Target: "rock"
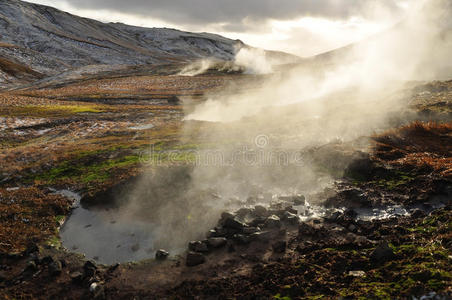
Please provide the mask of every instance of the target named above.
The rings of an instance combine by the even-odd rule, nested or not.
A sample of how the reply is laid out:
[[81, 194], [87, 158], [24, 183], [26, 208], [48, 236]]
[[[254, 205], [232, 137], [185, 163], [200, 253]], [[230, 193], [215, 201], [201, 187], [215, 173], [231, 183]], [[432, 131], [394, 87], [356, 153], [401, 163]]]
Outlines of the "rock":
[[267, 228], [280, 228], [281, 226], [281, 222], [279, 217], [275, 215], [271, 215], [271, 216], [267, 218], [264, 224], [264, 227]]
[[292, 198], [294, 205], [298, 206], [301, 205], [305, 205], [305, 196], [303, 195], [298, 195]]
[[344, 215], [346, 218], [355, 219], [357, 217], [358, 213], [354, 210], [349, 208], [344, 211]]
[[62, 270], [62, 265], [60, 261], [53, 261], [53, 262], [49, 264], [48, 269], [50, 275], [53, 276], [57, 276], [61, 274]]
[[352, 224], [351, 223], [348, 227], [348, 230], [353, 231], [357, 230], [356, 229], [356, 226]]
[[328, 221], [332, 222], [336, 222], [342, 214], [340, 211], [336, 211], [334, 212], [326, 218]]
[[70, 277], [73, 283], [78, 284], [79, 284], [83, 282], [83, 275], [82, 273], [77, 271], [78, 272], [74, 272], [70, 274]]
[[395, 254], [386, 241], [382, 241], [371, 254], [370, 256], [371, 260], [375, 261], [376, 262], [383, 262], [391, 260], [395, 258]]
[[357, 271], [349, 271], [348, 275], [350, 276], [357, 277], [362, 277], [366, 276], [366, 273], [364, 271], [360, 271], [361, 270]]
[[259, 231], [261, 232], [257, 232], [250, 235], [250, 239], [255, 240], [263, 241], [264, 242], [268, 242], [273, 236], [272, 232], [268, 231]]
[[193, 266], [199, 265], [204, 263], [206, 260], [204, 255], [200, 253], [189, 251], [186, 258], [186, 265], [190, 267]]
[[223, 221], [230, 218], [234, 218], [234, 215], [232, 213], [228, 212], [223, 212], [221, 215], [221, 220], [219, 221]]
[[233, 237], [234, 241], [238, 244], [245, 245], [245, 244], [249, 244], [251, 240], [249, 236], [241, 234], [235, 234]]
[[284, 214], [282, 219], [287, 223], [291, 224], [293, 225], [298, 224], [298, 215], [294, 214], [290, 212], [286, 211]]
[[34, 253], [38, 253], [39, 252], [39, 248], [36, 243], [31, 242], [31, 243], [28, 244], [27, 248], [24, 253], [27, 256]]
[[260, 228], [258, 227], [247, 227], [242, 230], [243, 234], [249, 234], [247, 235], [260, 231]]
[[286, 218], [286, 222], [289, 224], [293, 225], [297, 225], [299, 222], [299, 218], [296, 214], [295, 216], [290, 216]]
[[412, 210], [411, 212], [411, 216], [414, 218], [424, 218], [426, 215], [422, 210], [417, 208], [417, 209]]
[[120, 263], [115, 263], [117, 264], [112, 265], [108, 268], [108, 272], [110, 272], [110, 273], [115, 271], [120, 265]]
[[208, 238], [213, 237], [225, 237], [227, 234], [227, 230], [226, 230], [223, 228], [214, 227], [216, 228], [211, 230], [210, 230], [207, 235]]
[[266, 208], [265, 207], [261, 205], [258, 205], [254, 207], [254, 209], [253, 213], [255, 216], [262, 217], [266, 217], [268, 216], [268, 212]]
[[273, 251], [276, 253], [281, 253], [285, 252], [287, 246], [287, 242], [285, 241], [278, 241], [272, 245]]
[[93, 296], [94, 299], [105, 299], [105, 291], [103, 285], [97, 282], [95, 282], [90, 285], [89, 290]]
[[207, 243], [205, 243], [201, 241], [192, 241], [190, 242], [189, 243], [189, 250], [196, 252], [207, 252], [209, 251]]
[[299, 237], [310, 236], [314, 235], [316, 231], [313, 227], [305, 222], [301, 222], [299, 225], [298, 231], [298, 235]]
[[166, 251], [162, 249], [158, 249], [160, 250], [156, 251], [155, 258], [158, 260], [164, 260], [169, 256], [169, 252]]
[[238, 220], [234, 217], [235, 218], [229, 218], [225, 219], [224, 224], [223, 222], [223, 227], [225, 228], [237, 230], [241, 231], [246, 225]]
[[298, 211], [291, 206], [288, 206], [288, 208], [287, 206], [283, 212], [283, 216], [285, 212], [288, 212], [293, 214], [296, 215], [298, 214]]
[[42, 258], [40, 262], [41, 264], [46, 265], [47, 265], [53, 262], [55, 260], [50, 256], [46, 256]]
[[23, 273], [27, 274], [28, 275], [32, 274], [33, 273], [38, 269], [36, 264], [35, 261], [31, 260], [32, 261], [28, 261], [26, 266], [24, 270], [23, 269]]
[[227, 242], [227, 239], [222, 237], [216, 237], [212, 238], [209, 238], [207, 242], [210, 247], [215, 248], [219, 248], [225, 246]]
[[96, 272], [97, 268], [97, 267], [93, 262], [89, 261], [88, 261], [84, 264], [83, 268], [84, 272], [84, 276], [89, 278], [94, 276]]
[[251, 209], [247, 208], [240, 208], [236, 213], [237, 216], [241, 218], [242, 218], [251, 213], [252, 211]]
[[266, 217], [258, 217], [252, 220], [252, 221], [248, 223], [248, 226], [253, 227], [260, 227], [260, 225], [264, 224], [266, 220]]

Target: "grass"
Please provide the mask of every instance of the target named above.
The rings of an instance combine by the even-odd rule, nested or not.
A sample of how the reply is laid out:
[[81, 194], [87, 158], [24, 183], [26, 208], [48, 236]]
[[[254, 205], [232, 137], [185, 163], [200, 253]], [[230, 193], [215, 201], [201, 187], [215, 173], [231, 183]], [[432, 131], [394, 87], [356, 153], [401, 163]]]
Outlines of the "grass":
[[13, 116], [20, 117], [48, 117], [67, 116], [76, 114], [89, 113], [99, 113], [104, 111], [105, 107], [98, 105], [89, 105], [91, 104], [82, 105], [76, 104], [78, 105], [32, 105], [18, 106], [0, 107], [0, 116], [5, 117]]

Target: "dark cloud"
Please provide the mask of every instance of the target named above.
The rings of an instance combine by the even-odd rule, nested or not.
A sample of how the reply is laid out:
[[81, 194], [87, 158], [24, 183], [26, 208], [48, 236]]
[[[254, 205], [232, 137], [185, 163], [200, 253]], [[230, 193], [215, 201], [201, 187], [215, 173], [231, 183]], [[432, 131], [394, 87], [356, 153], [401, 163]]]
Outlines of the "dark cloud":
[[246, 26], [243, 21], [247, 19], [260, 22], [270, 19], [286, 20], [307, 15], [324, 17], [334, 19], [345, 19], [351, 16], [363, 15], [364, 8], [375, 3], [386, 6], [390, 10], [397, 11], [396, 0], [65, 0], [77, 8], [100, 9], [104, 8], [112, 10], [160, 19], [169, 22], [182, 25], [193, 25], [221, 23], [238, 31]]

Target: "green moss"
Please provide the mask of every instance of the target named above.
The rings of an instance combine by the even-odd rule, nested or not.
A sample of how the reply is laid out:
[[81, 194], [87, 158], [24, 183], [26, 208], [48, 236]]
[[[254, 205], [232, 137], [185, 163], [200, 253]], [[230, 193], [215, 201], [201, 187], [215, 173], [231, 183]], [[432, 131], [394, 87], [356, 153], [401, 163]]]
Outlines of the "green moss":
[[99, 113], [104, 111], [106, 109], [102, 106], [92, 104], [94, 105], [42, 105], [44, 106], [36, 105], [16, 106], [12, 107], [0, 108], [0, 116], [15, 116], [38, 117], [44, 117], [61, 116], [77, 114], [84, 113]]
[[60, 222], [64, 221], [65, 217], [64, 215], [57, 215], [56, 217], [55, 215], [55, 221], [58, 223], [62, 223]]
[[52, 247], [59, 248], [61, 247], [61, 241], [58, 236], [54, 235], [56, 236], [51, 236], [46, 242], [46, 244]]
[[288, 296], [281, 296], [281, 294], [279, 293], [277, 294], [273, 297], [274, 299], [285, 300], [290, 300], [292, 299]]

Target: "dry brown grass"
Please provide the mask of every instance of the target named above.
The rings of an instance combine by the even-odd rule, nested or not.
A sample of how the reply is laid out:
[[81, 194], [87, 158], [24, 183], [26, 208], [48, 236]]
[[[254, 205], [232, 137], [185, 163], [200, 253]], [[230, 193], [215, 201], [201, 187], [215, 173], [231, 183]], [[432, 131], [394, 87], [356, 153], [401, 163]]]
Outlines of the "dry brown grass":
[[375, 156], [380, 159], [392, 164], [400, 166], [410, 166], [418, 168], [426, 168], [445, 177], [452, 177], [452, 122], [445, 123], [429, 122], [415, 122], [406, 126], [388, 131], [373, 138], [376, 142], [375, 151]]

